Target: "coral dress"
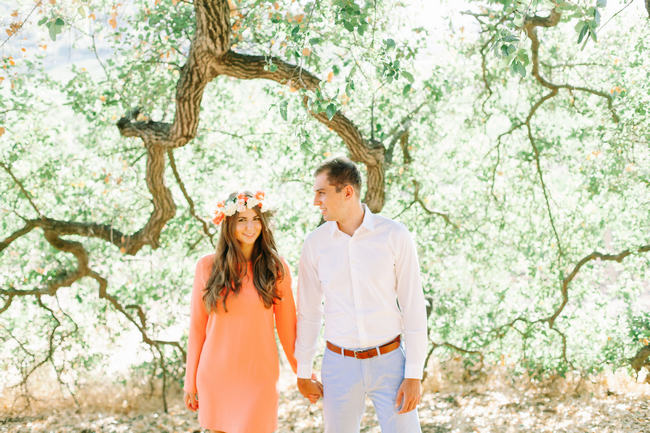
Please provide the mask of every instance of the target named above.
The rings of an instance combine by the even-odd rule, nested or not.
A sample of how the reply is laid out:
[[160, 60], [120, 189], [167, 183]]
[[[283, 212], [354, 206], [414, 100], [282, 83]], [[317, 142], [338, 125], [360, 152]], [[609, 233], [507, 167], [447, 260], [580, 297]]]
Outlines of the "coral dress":
[[200, 259], [197, 264], [191, 302], [191, 312], [185, 383], [184, 388], [186, 392], [198, 394], [198, 416], [201, 427], [228, 433], [270, 433], [277, 429], [278, 392], [276, 387], [279, 374], [279, 362], [274, 330], [274, 319], [281, 344], [294, 372], [297, 368], [294, 353], [296, 333], [296, 314], [291, 285], [291, 279], [287, 265], [283, 260], [284, 278], [278, 282], [278, 294], [282, 299], [269, 309], [265, 307], [255, 288], [252, 279], [252, 266], [250, 261], [239, 294], [230, 293], [226, 301], [227, 313], [220, 302], [216, 312], [207, 313], [202, 297], [211, 272], [215, 255], [211, 254]]

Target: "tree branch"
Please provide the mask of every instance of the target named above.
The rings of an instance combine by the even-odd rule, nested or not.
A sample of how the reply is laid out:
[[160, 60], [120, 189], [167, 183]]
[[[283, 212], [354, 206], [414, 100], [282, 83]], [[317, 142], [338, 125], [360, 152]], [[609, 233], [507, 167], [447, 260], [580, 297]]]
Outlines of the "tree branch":
[[[191, 45], [187, 62], [183, 67], [176, 87], [176, 112], [173, 124], [137, 120], [138, 110], [120, 119], [116, 125], [123, 136], [141, 138], [147, 147], [158, 146], [166, 148], [180, 147], [196, 136], [199, 120], [200, 105], [205, 86], [219, 74], [241, 79], [268, 79], [293, 88], [314, 91], [320, 87], [320, 79], [300, 66], [292, 65], [276, 57], [258, 56], [237, 53], [231, 50], [229, 8], [227, 0], [197, 0], [195, 4], [196, 20], [196, 33]], [[327, 115], [309, 110], [310, 114], [341, 137], [353, 161], [362, 163], [367, 167], [368, 187], [364, 200], [372, 211], [379, 212], [384, 206], [384, 147], [381, 143], [365, 140], [356, 126], [338, 110], [330, 120]], [[308, 100], [303, 98], [303, 103], [308, 107]], [[268, 64], [273, 64], [275, 68], [269, 68]]]
[[[549, 194], [543, 177], [540, 160], [540, 153], [533, 137], [530, 122], [530, 118], [534, 112], [532, 109], [526, 122], [527, 131], [528, 137], [534, 152], [537, 173], [539, 177], [542, 190], [545, 199], [546, 209], [555, 238], [558, 245], [558, 258], [564, 256], [564, 253], [559, 235], [556, 228], [550, 205]], [[538, 101], [539, 106], [545, 100], [555, 95], [553, 91]]]
[[29, 194], [22, 183], [14, 174], [11, 170], [10, 167], [1, 161], [0, 160], [0, 165], [9, 175], [17, 186], [18, 186], [22, 193], [29, 202], [32, 207], [39, 216], [44, 217], [40, 211], [32, 199], [31, 194]]
[[211, 244], [215, 246], [212, 232], [210, 233], [208, 225], [205, 220], [197, 215], [195, 210], [195, 206], [194, 202], [188, 193], [177, 169], [172, 149], [168, 149], [167, 153], [171, 168], [175, 178], [189, 206], [189, 212], [195, 219], [201, 223], [204, 234], [209, 238]]
[[[410, 125], [413, 118], [426, 104], [429, 101], [425, 100], [407, 114], [402, 119], [390, 132], [386, 138], [391, 140], [385, 153], [385, 160], [387, 165], [391, 165], [394, 148], [397, 142], [398, 141], [403, 142], [405, 135], [408, 139]], [[410, 163], [411, 158], [405, 154], [405, 164]], [[402, 145], [402, 149], [404, 152], [404, 148]]]
[[568, 302], [568, 289], [569, 285], [584, 265], [591, 261], [598, 259], [604, 261], [613, 261], [620, 262], [628, 256], [632, 254], [640, 254], [650, 251], [650, 244], [634, 249], [628, 249], [616, 254], [604, 254], [596, 251], [584, 257], [576, 264], [571, 272], [567, 277], [563, 279], [561, 288], [562, 300], [559, 306], [555, 310], [552, 315], [542, 320], [548, 322], [550, 328], [554, 328], [553, 327], [557, 318], [561, 313]]
[[24, 23], [28, 21], [28, 20], [37, 8], [42, 5], [42, 0], [37, 0], [31, 11], [30, 11], [25, 19], [21, 21], [18, 27], [14, 29], [14, 30], [0, 45], [0, 50], [8, 41], [12, 37], [23, 27]]
[[451, 220], [447, 214], [432, 210], [428, 209], [426, 205], [419, 196], [419, 192], [420, 186], [419, 182], [417, 180], [413, 180], [414, 190], [414, 196], [413, 203], [419, 204], [423, 210], [427, 213], [431, 215], [436, 215], [442, 217], [445, 223], [459, 230], [459, 226], [451, 221]]
[[0, 243], [0, 253], [6, 248], [14, 241], [20, 237], [24, 236], [37, 226], [33, 220], [27, 222], [23, 228], [16, 231], [6, 238]]
[[639, 371], [645, 366], [650, 372], [650, 363], [647, 361], [650, 356], [650, 345], [646, 345], [639, 350], [634, 357], [630, 358], [629, 361], [631, 366], [635, 371], [638, 375]]
[[[354, 123], [338, 110], [331, 119], [323, 112], [317, 113], [309, 109], [309, 100], [306, 94], [303, 98], [303, 103], [308, 109], [310, 114], [320, 122], [336, 133], [344, 142], [353, 161], [362, 163], [367, 167], [368, 181], [368, 188], [364, 200], [373, 212], [378, 212], [384, 206], [384, 159], [385, 147], [380, 143], [365, 140], [359, 130]], [[297, 66], [285, 62], [279, 58], [241, 54], [230, 50], [217, 64], [217, 73], [241, 79], [267, 79], [283, 85], [288, 85], [295, 90], [316, 91], [320, 86], [321, 80], [309, 71]], [[272, 64], [276, 66], [272, 72], [268, 64]]]
[[584, 87], [569, 85], [571, 84], [554, 84], [547, 80], [541, 75], [540, 70], [539, 50], [540, 44], [537, 34], [536, 27], [554, 27], [560, 22], [561, 14], [558, 10], [554, 8], [548, 17], [535, 16], [526, 18], [523, 28], [526, 34], [531, 41], [531, 52], [532, 74], [538, 83], [547, 88], [555, 92], [554, 97], [559, 89], [565, 89], [590, 93], [606, 99], [610, 111], [614, 122], [619, 123], [619, 118], [613, 107], [613, 97], [604, 92]]

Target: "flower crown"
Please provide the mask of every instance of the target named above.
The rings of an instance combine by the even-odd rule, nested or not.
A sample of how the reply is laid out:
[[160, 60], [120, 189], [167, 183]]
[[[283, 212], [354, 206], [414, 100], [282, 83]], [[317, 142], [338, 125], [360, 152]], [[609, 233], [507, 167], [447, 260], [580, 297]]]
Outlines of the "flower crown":
[[252, 209], [258, 206], [261, 212], [265, 212], [267, 209], [262, 205], [266, 194], [262, 191], [257, 191], [251, 198], [244, 193], [240, 193], [234, 197], [218, 203], [212, 221], [216, 225], [220, 225], [226, 216], [231, 216], [238, 212], [242, 212], [246, 209]]

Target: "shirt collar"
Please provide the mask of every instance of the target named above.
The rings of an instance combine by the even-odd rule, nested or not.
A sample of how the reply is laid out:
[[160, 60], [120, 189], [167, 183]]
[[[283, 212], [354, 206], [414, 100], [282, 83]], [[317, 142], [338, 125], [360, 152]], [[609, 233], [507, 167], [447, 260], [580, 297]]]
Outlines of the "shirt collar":
[[360, 227], [362, 227], [367, 230], [371, 231], [374, 230], [375, 226], [375, 216], [370, 210], [367, 206], [366, 204], [362, 204], [362, 205], [364, 209], [364, 217], [362, 223]]
[[[362, 203], [362, 206], [364, 210], [364, 216], [361, 224], [357, 230], [360, 228], [364, 228], [366, 230], [370, 231], [374, 230], [375, 226], [375, 217], [366, 204]], [[330, 234], [333, 236], [337, 235], [337, 233], [341, 233], [336, 222], [337, 221], [330, 221]]]

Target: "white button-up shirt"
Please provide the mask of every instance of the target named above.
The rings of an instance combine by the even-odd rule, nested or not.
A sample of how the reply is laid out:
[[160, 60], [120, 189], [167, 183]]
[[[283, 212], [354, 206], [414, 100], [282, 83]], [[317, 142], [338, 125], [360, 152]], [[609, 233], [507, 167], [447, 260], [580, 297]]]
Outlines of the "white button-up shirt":
[[299, 266], [298, 287], [298, 317], [295, 355], [298, 362], [298, 378], [311, 378], [313, 359], [317, 350], [322, 318], [325, 317], [325, 339], [341, 347], [353, 349], [374, 347], [388, 342], [402, 333], [406, 353], [405, 378], [421, 378], [427, 349], [427, 323], [425, 302], [422, 288], [415, 244], [405, 225], [373, 213], [364, 205], [364, 218], [359, 228], [350, 236], [339, 230], [337, 223], [333, 221], [327, 222], [308, 235], [304, 243]]

